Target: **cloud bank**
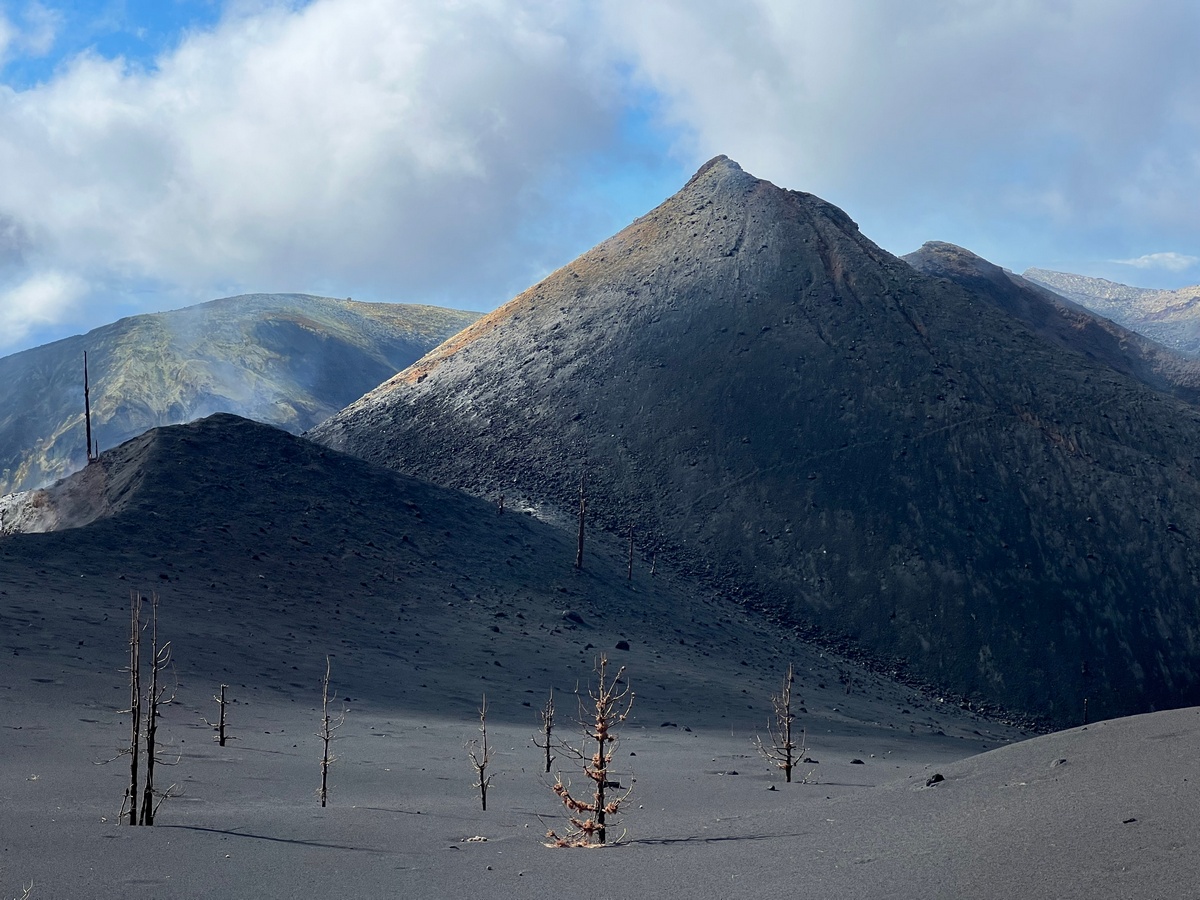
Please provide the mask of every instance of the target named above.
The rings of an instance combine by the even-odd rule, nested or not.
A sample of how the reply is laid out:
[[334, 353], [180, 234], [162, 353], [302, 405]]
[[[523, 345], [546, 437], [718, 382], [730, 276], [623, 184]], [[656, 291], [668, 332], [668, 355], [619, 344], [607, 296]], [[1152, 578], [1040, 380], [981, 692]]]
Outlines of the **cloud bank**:
[[1200, 6], [1181, 0], [1146, 5], [1115, 0], [1016, 2], [1009, 0], [928, 0], [919, 4], [856, 0], [828, 3], [761, 0], [700, 11], [690, 0], [621, 0], [609, 6], [612, 26], [624, 30], [640, 75], [665, 98], [666, 114], [701, 146], [726, 152], [750, 170], [789, 186], [817, 193], [847, 208], [876, 240], [899, 252], [952, 229], [981, 252], [1022, 257], [1038, 246], [1103, 261], [1102, 241], [1136, 251], [1148, 237], [1169, 229], [1186, 234], [1192, 247], [1200, 236], [1200, 215], [1194, 200], [1200, 185], [1200, 56], [1192, 49], [1200, 29]]
[[[746, 0], [737, 4], [690, 0], [454, 0], [320, 0], [228, 3], [217, 25], [191, 28], [152, 62], [71, 51], [40, 83], [0, 87], [0, 353], [45, 334], [47, 324], [85, 328], [143, 308], [179, 305], [245, 290], [295, 290], [489, 309], [662, 200], [706, 158], [726, 152], [752, 172], [784, 186], [817, 193], [845, 208], [877, 242], [900, 254], [929, 239], [952, 240], [1017, 271], [1032, 264], [1113, 277], [1143, 257], [1145, 278], [1183, 277], [1192, 248], [1200, 248], [1200, 56], [1194, 52], [1200, 9], [1188, 0], [1142, 4], [1113, 0], [932, 0], [918, 5], [872, 0]], [[0, 8], [0, 62], [53, 52], [65, 19], [49, 1]], [[1163, 245], [1180, 248], [1174, 262], [1156, 253]]]
[[1172, 252], [1157, 252], [1134, 258], [1113, 260], [1113, 262], [1142, 269], [1164, 269], [1171, 272], [1183, 272], [1196, 266], [1200, 261], [1200, 257]]
[[[609, 227], [607, 210], [571, 209], [562, 200], [594, 166], [592, 156], [638, 163], [620, 144], [619, 74], [588, 38], [588, 17], [552, 2], [400, 3], [383, 0], [318, 0], [297, 9], [282, 5], [227, 15], [214, 30], [190, 35], [151, 68], [85, 53], [70, 60], [54, 78], [24, 91], [0, 87], [0, 170], [22, 176], [0, 180], [0, 299], [11, 344], [31, 280], [61, 268], [78, 274], [98, 297], [150, 292], [190, 302], [239, 289], [354, 292], [378, 299], [448, 302], [478, 308], [493, 306], [540, 275], [597, 220]], [[43, 292], [42, 322], [70, 314], [76, 291]], [[556, 221], [553, 233], [538, 227], [540, 221]]]

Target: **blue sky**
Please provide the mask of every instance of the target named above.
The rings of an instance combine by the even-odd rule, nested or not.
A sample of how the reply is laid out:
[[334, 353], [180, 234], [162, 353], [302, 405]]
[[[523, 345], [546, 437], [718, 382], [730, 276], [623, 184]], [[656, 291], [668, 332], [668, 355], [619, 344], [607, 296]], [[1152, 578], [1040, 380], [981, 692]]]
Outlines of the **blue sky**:
[[845, 209], [875, 242], [900, 255], [928, 240], [952, 241], [1016, 271], [1038, 265], [1160, 288], [1200, 282], [1200, 7], [1190, 0], [913, 0], [603, 0], [235, 0], [0, 1], [0, 353], [11, 352], [130, 315], [249, 291], [298, 291], [490, 310], [649, 209], [680, 187], [703, 161], [721, 152], [780, 186], [813, 192]]
[[57, 67], [66, 63], [79, 54], [91, 52], [107, 58], [121, 57], [134, 65], [153, 69], [156, 57], [175, 49], [189, 32], [213, 27], [220, 19], [223, 6], [218, 0], [114, 0], [108, 2], [68, 1], [70, 2], [2, 3], [0, 7], [12, 28], [23, 36], [8, 56], [2, 73], [4, 83], [19, 90], [53, 79]]

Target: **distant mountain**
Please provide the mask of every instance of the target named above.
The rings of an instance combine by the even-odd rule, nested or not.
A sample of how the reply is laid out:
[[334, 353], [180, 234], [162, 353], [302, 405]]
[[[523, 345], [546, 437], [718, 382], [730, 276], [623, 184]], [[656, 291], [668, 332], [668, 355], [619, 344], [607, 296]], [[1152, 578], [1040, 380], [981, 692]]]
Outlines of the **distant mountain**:
[[1091, 309], [1039, 284], [1005, 270], [956, 245], [940, 242], [927, 242], [918, 251], [901, 257], [920, 272], [936, 277], [948, 278], [1017, 319], [1047, 340], [1065, 349], [1082, 354], [1155, 389], [1169, 393], [1193, 404], [1200, 403], [1200, 358], [1174, 350], [1119, 324]]
[[1200, 356], [1200, 286], [1169, 290], [1139, 288], [1101, 279], [1035, 268], [1029, 268], [1022, 274], [1025, 278], [1050, 289], [1126, 327], [1177, 351]]
[[634, 525], [637, 547], [680, 563], [732, 597], [767, 606], [791, 622], [812, 623], [944, 688], [1075, 723], [1087, 698], [1094, 717], [1200, 701], [1200, 612], [1193, 600], [1200, 577], [1200, 411], [1048, 335], [995, 302], [950, 280], [922, 275], [863, 236], [847, 214], [814, 196], [780, 189], [721, 157], [705, 165], [682, 190], [649, 214], [467, 329], [310, 433], [332, 447], [483, 496], [518, 499], [548, 515], [573, 516], [583, 475], [592, 525], [620, 533]]
[[222, 299], [179, 310], [130, 317], [92, 331], [0, 359], [0, 494], [42, 486], [83, 466], [86, 462], [82, 356], [89, 353], [93, 434], [102, 448], [114, 446], [155, 426], [184, 422], [220, 411], [235, 413], [297, 432], [307, 430], [477, 318], [479, 314], [426, 306], [364, 303], [298, 294], [255, 294]]

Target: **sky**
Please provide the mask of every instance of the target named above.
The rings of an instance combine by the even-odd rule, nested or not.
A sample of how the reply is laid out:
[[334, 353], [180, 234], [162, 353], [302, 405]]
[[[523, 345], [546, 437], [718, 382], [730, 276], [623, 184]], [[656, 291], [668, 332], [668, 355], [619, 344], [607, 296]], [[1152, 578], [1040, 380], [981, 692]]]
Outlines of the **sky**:
[[811, 192], [842, 207], [877, 244], [902, 255], [933, 239], [956, 243], [1018, 273], [1031, 265], [1165, 289], [1200, 283], [1200, 5], [1191, 0], [554, 0], [0, 0], [0, 354], [11, 353], [128, 316], [246, 292], [298, 292], [489, 311], [663, 201], [706, 160], [722, 152], [780, 187]]

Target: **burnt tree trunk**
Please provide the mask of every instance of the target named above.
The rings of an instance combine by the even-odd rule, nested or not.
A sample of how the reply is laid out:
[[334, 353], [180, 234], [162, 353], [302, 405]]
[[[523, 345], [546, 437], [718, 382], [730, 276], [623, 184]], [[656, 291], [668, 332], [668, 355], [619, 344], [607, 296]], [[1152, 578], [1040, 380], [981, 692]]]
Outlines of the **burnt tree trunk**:
[[131, 591], [130, 637], [129, 641], [130, 659], [129, 663], [131, 704], [130, 708], [131, 722], [130, 763], [129, 810], [128, 825], [138, 825], [140, 732], [141, 718], [140, 649], [140, 636], [141, 632], [140, 617], [142, 598], [140, 594]]
[[90, 409], [90, 395], [87, 358], [87, 353], [85, 350], [83, 356], [84, 378], [84, 384], [86, 443], [86, 459], [89, 464], [94, 460]]
[[540, 711], [542, 743], [539, 743], [537, 737], [534, 738], [534, 744], [545, 752], [545, 773], [550, 773], [554, 757], [552, 756], [554, 719], [555, 714], [553, 689], [551, 689], [547, 702]]
[[585, 476], [581, 475], [579, 493], [578, 527], [577, 548], [577, 553], [575, 563], [575, 568], [581, 570], [583, 562], [584, 539], [585, 529], [586, 507], [587, 504], [585, 492]]
[[[152, 617], [151, 622], [151, 688], [146, 696], [145, 760], [146, 776], [143, 793], [140, 825], [153, 825], [156, 809], [154, 801], [154, 778], [157, 755], [157, 731], [160, 707], [166, 690], [160, 684], [160, 674], [170, 663], [170, 641], [160, 647], [157, 638], [157, 617], [158, 599], [156, 594], [151, 596]], [[171, 697], [164, 702], [171, 702]]]

